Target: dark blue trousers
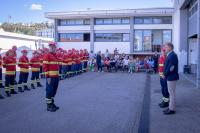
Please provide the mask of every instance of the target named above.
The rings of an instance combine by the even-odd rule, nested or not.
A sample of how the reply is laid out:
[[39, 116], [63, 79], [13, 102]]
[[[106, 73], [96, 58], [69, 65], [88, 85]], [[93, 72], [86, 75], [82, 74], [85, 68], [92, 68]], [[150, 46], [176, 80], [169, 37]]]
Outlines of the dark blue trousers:
[[161, 89], [163, 97], [165, 98], [169, 98], [169, 94], [167, 84], [167, 80], [162, 78], [160, 78]]
[[59, 77], [54, 77], [56, 78], [50, 78], [51, 80], [49, 84], [46, 80], [46, 98], [49, 99], [53, 99], [55, 97], [59, 83]]

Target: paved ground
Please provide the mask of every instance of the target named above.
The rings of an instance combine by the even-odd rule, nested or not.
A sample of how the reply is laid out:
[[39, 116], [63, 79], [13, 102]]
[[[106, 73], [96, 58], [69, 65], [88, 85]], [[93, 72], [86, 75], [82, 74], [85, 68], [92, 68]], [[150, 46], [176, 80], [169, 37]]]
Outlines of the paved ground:
[[197, 89], [189, 82], [182, 78], [178, 83], [177, 90], [177, 114], [170, 116], [164, 116], [161, 109], [157, 106], [161, 98], [161, 93], [159, 83], [159, 79], [157, 75], [148, 75], [140, 73], [138, 74], [116, 73], [86, 73], [82, 75], [61, 81], [56, 99], [56, 103], [60, 106], [61, 109], [55, 113], [47, 112], [44, 98], [45, 92], [44, 88], [40, 88], [21, 94], [13, 96], [0, 101], [0, 133], [79, 133], [158, 133], [200, 133], [200, 128], [199, 124], [200, 122], [200, 90]]
[[132, 74], [134, 75], [123, 73], [86, 73], [82, 75], [61, 81], [56, 99], [57, 104], [59, 105], [61, 109], [55, 113], [47, 112], [44, 100], [45, 91], [44, 88], [37, 89], [30, 92], [19, 94], [3, 100], [0, 100], [0, 133], [71, 133], [128, 133], [137, 132], [140, 113], [144, 95], [145, 75], [143, 74]]

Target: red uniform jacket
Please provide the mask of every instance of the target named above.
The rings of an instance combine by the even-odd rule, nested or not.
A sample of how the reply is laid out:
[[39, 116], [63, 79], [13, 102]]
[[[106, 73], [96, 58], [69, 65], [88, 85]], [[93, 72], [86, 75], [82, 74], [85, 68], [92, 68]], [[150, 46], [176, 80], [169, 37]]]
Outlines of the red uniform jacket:
[[164, 65], [166, 58], [166, 56], [165, 55], [161, 55], [159, 59], [159, 74], [162, 78], [164, 75], [163, 76], [164, 69]]
[[0, 54], [0, 70], [2, 67], [2, 56]]
[[20, 68], [20, 72], [23, 72], [28, 73], [29, 71], [29, 60], [27, 56], [22, 55], [19, 59], [18, 65]]
[[33, 56], [30, 61], [30, 64], [32, 72], [39, 72], [40, 70], [40, 61], [38, 56]]
[[43, 70], [45, 74], [46, 78], [59, 77], [59, 60], [57, 58], [55, 53], [50, 53], [50, 52], [46, 54], [45, 53], [43, 60]]
[[16, 61], [15, 57], [7, 56], [8, 57], [4, 57], [3, 60], [3, 66], [6, 70], [6, 73], [4, 74], [11, 76], [15, 76], [16, 70]]

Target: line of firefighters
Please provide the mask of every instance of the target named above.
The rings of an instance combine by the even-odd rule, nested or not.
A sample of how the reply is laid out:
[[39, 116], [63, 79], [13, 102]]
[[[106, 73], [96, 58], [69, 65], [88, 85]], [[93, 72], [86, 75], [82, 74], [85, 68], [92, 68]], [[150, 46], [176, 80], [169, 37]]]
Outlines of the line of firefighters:
[[[46, 74], [44, 69], [46, 61], [44, 59], [45, 56], [50, 52], [48, 48], [38, 49], [40, 50], [33, 51], [33, 55], [31, 59], [29, 60], [27, 56], [28, 52], [27, 50], [23, 50], [21, 51], [22, 55], [17, 62], [17, 47], [13, 45], [12, 49], [11, 49], [6, 52], [4, 57], [0, 56], [0, 88], [5, 88], [5, 92], [7, 97], [10, 97], [12, 93], [13, 94], [17, 94], [17, 93], [14, 88], [14, 85], [17, 84], [18, 90], [18, 92], [23, 92], [26, 90], [28, 91], [36, 88], [34, 84], [37, 84], [37, 87], [42, 87], [41, 82], [40, 84], [40, 79], [46, 77], [47, 74]], [[81, 73], [86, 72], [88, 57], [89, 59], [89, 55], [87, 50], [80, 50], [80, 51], [75, 49], [69, 50], [68, 51], [61, 48], [57, 48], [55, 52], [56, 62], [54, 61], [59, 67], [59, 71], [58, 75], [61, 80]], [[18, 83], [16, 81], [16, 68], [17, 64], [20, 69], [20, 71]], [[5, 68], [5, 86], [3, 85], [2, 74], [2, 69]], [[30, 82], [28, 81], [29, 73], [29, 68], [31, 68], [31, 78]], [[0, 99], [4, 98], [0, 93]], [[54, 71], [50, 71], [51, 73], [54, 74]], [[29, 88], [29, 83], [31, 87], [31, 89], [29, 89]], [[0, 50], [2, 50], [1, 47]]]

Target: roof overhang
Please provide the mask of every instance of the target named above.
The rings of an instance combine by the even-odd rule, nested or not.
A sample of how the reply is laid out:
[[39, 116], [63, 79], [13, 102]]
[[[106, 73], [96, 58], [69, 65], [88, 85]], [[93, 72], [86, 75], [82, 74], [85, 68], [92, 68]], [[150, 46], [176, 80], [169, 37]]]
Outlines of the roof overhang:
[[77, 11], [59, 12], [49, 12], [45, 13], [45, 17], [51, 19], [66, 19], [83, 18], [93, 18], [112, 17], [121, 17], [138, 16], [150, 16], [154, 15], [159, 16], [172, 16], [174, 12], [174, 8], [145, 8], [143, 9], [132, 9], [114, 10], [95, 10], [81, 11]]

